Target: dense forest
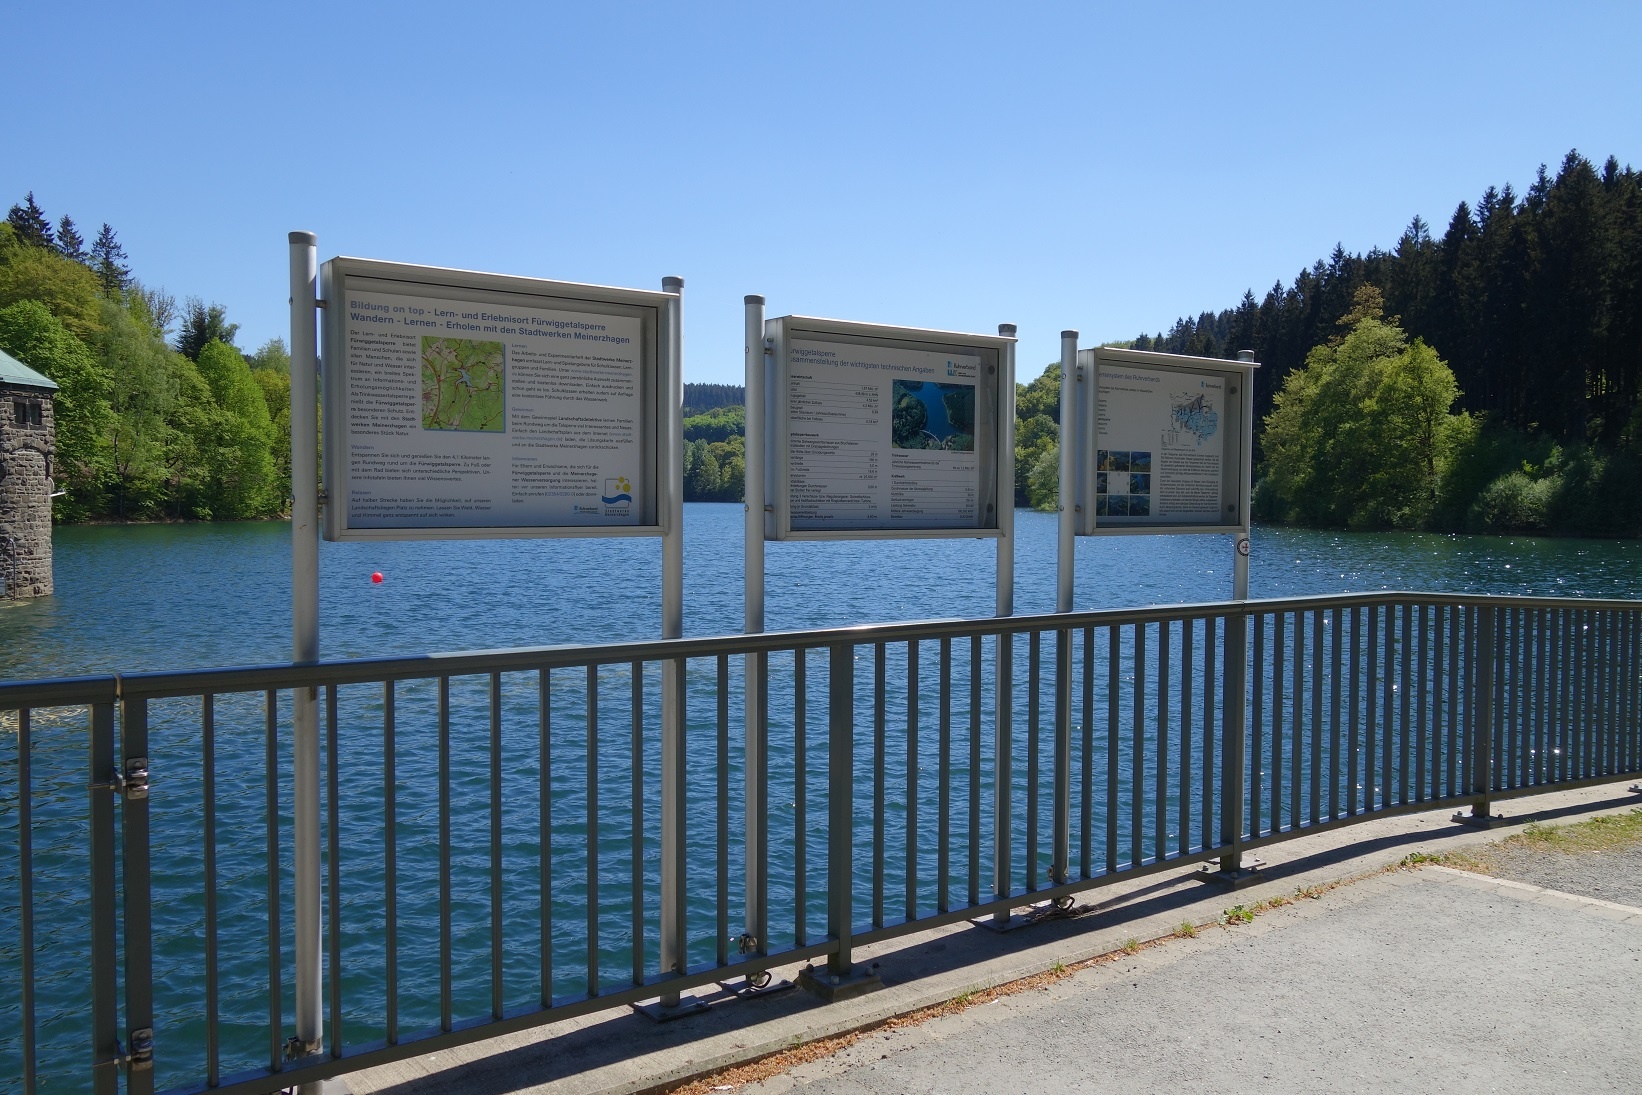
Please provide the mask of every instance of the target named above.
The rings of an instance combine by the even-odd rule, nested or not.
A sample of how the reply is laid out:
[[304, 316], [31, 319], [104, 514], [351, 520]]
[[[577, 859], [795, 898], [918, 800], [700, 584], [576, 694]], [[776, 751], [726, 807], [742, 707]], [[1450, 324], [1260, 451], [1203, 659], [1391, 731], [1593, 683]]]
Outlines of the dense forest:
[[0, 348], [48, 376], [60, 386], [56, 401], [57, 451], [53, 474], [62, 495], [53, 506], [57, 520], [267, 517], [284, 512], [289, 491], [289, 360], [283, 342], [275, 338], [248, 356], [233, 345], [238, 326], [227, 321], [224, 309], [191, 297], [179, 305], [175, 298], [136, 279], [114, 229], [105, 222], [89, 246], [70, 216], [51, 222], [30, 192], [0, 226]]
[[[1553, 178], [1543, 166], [1523, 196], [1505, 184], [1457, 207], [1440, 237], [1417, 215], [1391, 249], [1351, 255], [1342, 248], [1265, 293], [1124, 344], [1138, 348], [1225, 359], [1252, 348], [1257, 358], [1257, 518], [1323, 526], [1642, 536], [1642, 175], [1610, 158], [1602, 167], [1571, 151]], [[105, 223], [89, 247], [68, 216], [52, 224], [30, 193], [0, 227], [0, 346], [58, 381], [60, 519], [268, 516], [281, 512], [289, 491], [288, 358], [279, 339], [242, 353], [222, 308], [191, 297], [183, 303], [135, 279], [113, 229]], [[739, 501], [745, 472], [743, 392], [738, 384], [686, 384], [684, 490], [691, 501]], [[1059, 366], [1053, 365], [1017, 390], [1016, 502], [1045, 508], [1057, 504]]]

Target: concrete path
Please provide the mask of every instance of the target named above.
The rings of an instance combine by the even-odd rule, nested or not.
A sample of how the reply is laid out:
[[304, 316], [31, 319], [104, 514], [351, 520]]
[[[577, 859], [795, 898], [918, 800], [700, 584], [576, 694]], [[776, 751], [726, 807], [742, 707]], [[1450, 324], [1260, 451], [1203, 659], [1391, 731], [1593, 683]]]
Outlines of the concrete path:
[[[591, 1095], [670, 1091], [692, 1078], [780, 1053], [769, 1065], [713, 1078], [689, 1090], [838, 1092], [1333, 1091], [1642, 1091], [1642, 1031], [1636, 999], [1642, 980], [1642, 901], [1631, 886], [1609, 891], [1609, 902], [1434, 867], [1386, 872], [1408, 854], [1463, 850], [1507, 835], [1512, 826], [1486, 833], [1455, 825], [1444, 811], [1376, 819], [1269, 847], [1260, 882], [1233, 893], [1195, 881], [1189, 867], [1090, 890], [1075, 918], [1040, 922], [1003, 936], [961, 923], [856, 952], [859, 962], [879, 961], [883, 990], [827, 1005], [799, 991], [726, 1003], [697, 1018], [656, 1025], [623, 1009], [352, 1074], [326, 1090], [389, 1095]], [[1518, 827], [1535, 818], [1563, 823], [1634, 809], [1642, 801], [1622, 782], [1498, 804]], [[1063, 966], [1077, 971], [1046, 986], [912, 1025], [897, 1017]], [[1219, 926], [1227, 908], [1287, 898], [1327, 890], [1260, 913], [1251, 923]], [[841, 1052], [790, 1049], [889, 1022], [897, 1026], [863, 1035]], [[1173, 938], [1183, 921], [1199, 927], [1195, 938]]]
[[1642, 1054], [1636, 993], [1642, 981], [1642, 910], [1435, 867], [1378, 876], [1259, 915], [1252, 923], [1209, 930], [1085, 970], [1040, 990], [1009, 996], [916, 1026], [868, 1036], [840, 1054], [736, 1090], [747, 1094], [795, 1091], [808, 1095], [957, 1095], [1008, 1092], [1449, 1092], [1636, 1092], [1642, 1089]]

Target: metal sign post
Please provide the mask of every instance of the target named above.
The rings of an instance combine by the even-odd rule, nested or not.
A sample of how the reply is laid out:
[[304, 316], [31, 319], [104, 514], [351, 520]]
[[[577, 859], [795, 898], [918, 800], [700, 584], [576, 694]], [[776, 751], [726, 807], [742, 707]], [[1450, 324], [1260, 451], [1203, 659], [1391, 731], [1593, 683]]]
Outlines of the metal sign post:
[[[764, 575], [766, 440], [765, 378], [766, 374], [765, 303], [763, 296], [749, 295], [744, 298], [745, 503], [744, 554], [744, 631], [750, 635], [764, 631]], [[746, 893], [744, 933], [738, 945], [741, 952], [767, 955], [767, 908], [765, 904], [768, 842], [767, 799], [767, 728], [764, 721], [768, 654], [758, 653], [744, 657], [745, 742]]]
[[[299, 664], [318, 662], [320, 647], [318, 587], [318, 434], [316, 324], [318, 308], [316, 238], [311, 232], [290, 232], [292, 537], [293, 661]], [[320, 758], [320, 738], [316, 687], [299, 687], [293, 690], [293, 794], [295, 978], [295, 1034], [291, 1048], [301, 1055], [319, 1052], [322, 1036]], [[301, 1084], [303, 1095], [319, 1092], [319, 1083]]]

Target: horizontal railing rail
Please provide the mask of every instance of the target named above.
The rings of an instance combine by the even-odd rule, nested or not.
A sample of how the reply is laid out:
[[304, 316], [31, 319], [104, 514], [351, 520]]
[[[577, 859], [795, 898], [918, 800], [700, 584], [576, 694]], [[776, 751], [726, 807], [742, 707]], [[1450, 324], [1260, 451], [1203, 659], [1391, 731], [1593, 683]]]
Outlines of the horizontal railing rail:
[[[852, 974], [854, 948], [963, 919], [1006, 921], [1024, 906], [1059, 901], [1116, 879], [1203, 862], [1236, 881], [1248, 849], [1390, 813], [1455, 806], [1483, 820], [1501, 798], [1642, 774], [1642, 603], [1394, 592], [867, 626], [751, 635], [0, 683], [0, 726], [17, 732], [3, 793], [18, 804], [0, 819], [0, 873], [15, 880], [16, 917], [1, 916], [0, 1009], [0, 1071], [25, 1089], [150, 1090], [264, 1092], [606, 1008], [757, 981], [773, 967], [823, 959], [833, 977]], [[316, 689], [322, 715], [325, 1040], [315, 1047], [293, 1039], [291, 702], [297, 689]], [[670, 746], [659, 733], [667, 703], [681, 711], [681, 738]]]

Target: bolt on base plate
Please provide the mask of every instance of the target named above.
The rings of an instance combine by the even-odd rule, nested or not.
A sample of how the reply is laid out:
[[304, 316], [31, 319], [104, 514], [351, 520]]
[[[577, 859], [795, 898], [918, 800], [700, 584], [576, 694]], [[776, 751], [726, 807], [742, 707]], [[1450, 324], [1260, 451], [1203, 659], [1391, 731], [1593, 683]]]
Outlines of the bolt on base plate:
[[996, 933], [1006, 933], [1043, 922], [1074, 918], [1087, 911], [1087, 907], [1079, 907], [1072, 897], [1041, 902], [1028, 906], [1022, 913], [1012, 915], [1000, 922], [996, 915], [970, 918], [970, 924]]
[[797, 985], [828, 1002], [852, 998], [883, 988], [877, 962], [865, 967], [856, 967], [851, 973], [843, 975], [830, 974], [824, 967], [807, 966], [799, 972]]
[[1264, 879], [1263, 869], [1264, 863], [1252, 860], [1233, 870], [1205, 866], [1192, 874], [1192, 878], [1200, 883], [1211, 884], [1229, 890], [1238, 890]]

